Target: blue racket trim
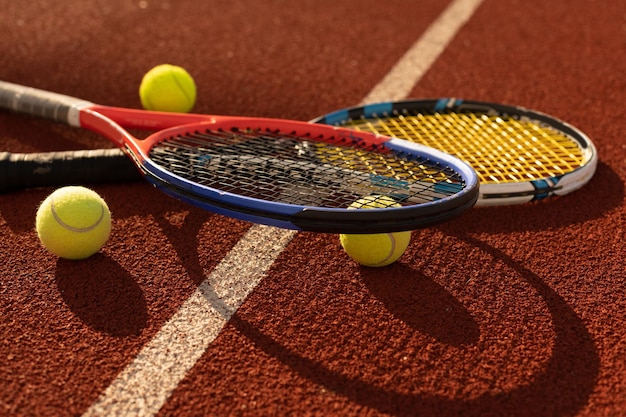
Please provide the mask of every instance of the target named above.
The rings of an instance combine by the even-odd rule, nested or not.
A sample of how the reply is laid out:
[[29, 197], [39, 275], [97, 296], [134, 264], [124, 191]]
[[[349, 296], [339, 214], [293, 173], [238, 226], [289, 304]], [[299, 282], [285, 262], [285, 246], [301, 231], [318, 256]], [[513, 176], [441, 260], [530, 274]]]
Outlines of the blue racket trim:
[[363, 111], [365, 117], [382, 116], [380, 115], [388, 114], [393, 111], [393, 103], [389, 102], [380, 103], [372, 104], [364, 106]]
[[[159, 167], [148, 158], [143, 161], [142, 167], [147, 180], [162, 191], [175, 198], [212, 212], [256, 223], [296, 230], [308, 230], [331, 233], [345, 233], [346, 225], [351, 224], [350, 233], [378, 233], [411, 230], [416, 227], [408, 227], [418, 221], [421, 227], [428, 227], [459, 215], [474, 205], [478, 198], [477, 178], [473, 170], [464, 164], [448, 164], [449, 160], [444, 154], [434, 159], [451, 166], [462, 175], [465, 184], [437, 184], [445, 192], [455, 191], [456, 195], [420, 204], [418, 214], [412, 207], [392, 208], [384, 208], [373, 210], [354, 210], [304, 206], [267, 201], [217, 190], [190, 182]], [[407, 142], [408, 147], [403, 146], [392, 140], [386, 143], [404, 153], [414, 147], [425, 148], [420, 145]], [[453, 198], [454, 204], [447, 205], [442, 203]]]

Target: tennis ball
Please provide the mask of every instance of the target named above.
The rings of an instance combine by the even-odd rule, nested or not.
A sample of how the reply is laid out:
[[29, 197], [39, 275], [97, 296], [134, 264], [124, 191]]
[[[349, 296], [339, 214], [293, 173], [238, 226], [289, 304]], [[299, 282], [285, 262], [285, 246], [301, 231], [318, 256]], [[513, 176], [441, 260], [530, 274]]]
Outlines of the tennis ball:
[[[405, 231], [403, 232], [369, 234], [340, 234], [340, 242], [345, 252], [355, 261], [364, 266], [373, 267], [383, 267], [391, 264], [400, 258], [406, 250], [411, 240], [411, 231]], [[358, 200], [349, 206], [352, 209], [366, 209], [386, 207], [397, 207], [401, 206], [389, 197], [383, 196], [369, 196]]]
[[111, 228], [111, 218], [109, 209], [106, 203], [95, 191], [79, 186], [68, 186], [56, 190], [47, 197], [38, 208], [36, 219], [36, 229], [40, 240], [44, 247], [52, 253], [62, 258], [75, 260], [87, 258], [99, 251], [108, 239]]
[[140, 85], [139, 94], [143, 107], [148, 110], [185, 113], [190, 111], [194, 106], [196, 99], [196, 86], [194, 81], [190, 74], [183, 68], [178, 66], [167, 64], [163, 64], [155, 67], [148, 71], [144, 76]]

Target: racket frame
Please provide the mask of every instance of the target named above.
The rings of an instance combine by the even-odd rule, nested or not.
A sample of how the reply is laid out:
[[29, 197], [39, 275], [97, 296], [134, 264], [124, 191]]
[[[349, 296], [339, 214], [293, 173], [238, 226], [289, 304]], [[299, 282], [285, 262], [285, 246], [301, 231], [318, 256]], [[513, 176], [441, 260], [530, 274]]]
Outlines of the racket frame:
[[[420, 228], [432, 226], [459, 215], [475, 205], [478, 195], [478, 179], [473, 168], [462, 162], [454, 168], [464, 179], [466, 186], [456, 194], [438, 200], [420, 204], [419, 210], [391, 208], [381, 208], [374, 210], [351, 210], [310, 206], [302, 206], [262, 200], [218, 190], [198, 184], [193, 184], [153, 163], [150, 158], [146, 157], [141, 165], [146, 179], [156, 187], [165, 193], [186, 202], [216, 213], [257, 223], [291, 229], [331, 233], [347, 233], [360, 234], [394, 232], [415, 229], [418, 223]], [[391, 138], [384, 138], [385, 142], [376, 146], [384, 146], [398, 152], [421, 152], [428, 151], [431, 159], [437, 163], [444, 165], [450, 165], [450, 155], [418, 144]], [[161, 133], [177, 135], [181, 133], [181, 126]], [[229, 122], [219, 121], [219, 126], [227, 129], [231, 126]], [[336, 129], [352, 136], [356, 132], [346, 129]], [[249, 118], [248, 120], [263, 123], [262, 119]], [[213, 128], [216, 124], [208, 124]]]

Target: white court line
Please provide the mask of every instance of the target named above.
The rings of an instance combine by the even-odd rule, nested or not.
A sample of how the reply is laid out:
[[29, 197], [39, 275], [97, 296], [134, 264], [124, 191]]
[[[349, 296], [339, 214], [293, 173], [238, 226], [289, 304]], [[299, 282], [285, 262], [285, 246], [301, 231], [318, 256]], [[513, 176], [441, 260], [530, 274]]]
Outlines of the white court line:
[[240, 305], [266, 273], [269, 267], [297, 232], [267, 226], [255, 225], [249, 230], [163, 327], [142, 349], [132, 362], [122, 371], [94, 404], [82, 416], [154, 416], [184, 377], [202, 355]]
[[424, 33], [392, 68], [388, 74], [378, 83], [362, 101], [363, 104], [385, 101], [391, 101], [400, 100], [407, 97], [412, 89], [442, 53], [459, 30], [471, 17], [484, 0], [458, 0], [452, 2], [442, 13], [427, 29]]
[[[294, 231], [259, 225], [254, 225], [249, 230], [183, 305], [164, 325], [162, 329], [153, 337], [82, 416], [155, 416], [180, 382], [203, 354], [238, 308], [265, 275], [275, 260], [295, 235]], [[458, 31], [484, 0], [454, 0], [395, 65], [387, 76], [363, 99], [362, 104], [378, 101], [397, 100], [405, 97], [443, 51]]]

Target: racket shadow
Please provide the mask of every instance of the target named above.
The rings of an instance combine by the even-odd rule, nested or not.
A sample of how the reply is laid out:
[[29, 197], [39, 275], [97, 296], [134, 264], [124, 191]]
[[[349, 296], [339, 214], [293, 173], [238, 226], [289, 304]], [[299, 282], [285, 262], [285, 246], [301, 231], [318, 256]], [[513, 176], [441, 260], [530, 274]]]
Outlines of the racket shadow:
[[389, 313], [415, 330], [433, 337], [436, 341], [456, 347], [473, 344], [477, 342], [480, 336], [480, 332], [478, 324], [467, 309], [453, 296], [446, 289], [410, 267], [396, 262], [385, 275], [385, 279], [381, 279], [380, 272], [372, 268], [362, 267], [360, 271], [360, 277], [373, 296], [383, 304]]
[[139, 335], [147, 325], [149, 316], [147, 309], [147, 303], [142, 290], [129, 273], [113, 260], [101, 252], [92, 256], [86, 261], [80, 262], [58, 259], [55, 276], [57, 286], [63, 299], [72, 312], [87, 325], [97, 331], [120, 337]]
[[565, 227], [600, 218], [621, 205], [625, 197], [624, 183], [617, 173], [607, 164], [599, 162], [593, 179], [582, 188], [570, 194], [545, 200], [517, 205], [489, 207], [476, 207], [464, 213], [460, 218], [435, 226], [442, 230], [498, 234], [528, 231], [538, 231]]
[[[163, 213], [154, 213], [154, 217], [159, 225], [161, 231], [166, 237], [168, 242], [172, 247], [194, 288], [202, 285], [205, 297], [213, 307], [225, 317], [235, 313], [229, 305], [224, 302], [220, 296], [209, 283], [204, 284], [207, 277], [216, 266], [221, 262], [231, 249], [243, 236], [251, 224], [234, 219], [213, 214], [197, 208], [188, 206], [176, 201], [182, 211], [177, 211], [184, 214], [183, 218], [176, 222]], [[220, 235], [220, 243], [215, 242], [216, 235]], [[202, 230], [209, 230], [208, 234], [203, 234]]]
[[529, 384], [511, 388], [500, 392], [486, 393], [470, 399], [442, 397], [437, 395], [415, 394], [381, 388], [345, 373], [332, 370], [323, 363], [304, 356], [285, 345], [282, 341], [264, 333], [254, 324], [237, 314], [228, 323], [254, 342], [256, 347], [279, 361], [301, 376], [359, 405], [390, 415], [431, 416], [469, 416], [506, 415], [510, 417], [526, 417], [543, 415], [562, 416], [575, 416], [587, 403], [596, 383], [600, 367], [600, 359], [593, 340], [583, 321], [561, 296], [553, 290], [537, 275], [499, 250], [471, 237], [462, 237], [470, 244], [490, 255], [516, 272], [537, 291], [549, 310], [555, 335], [551, 356], [544, 368], [536, 373]]

